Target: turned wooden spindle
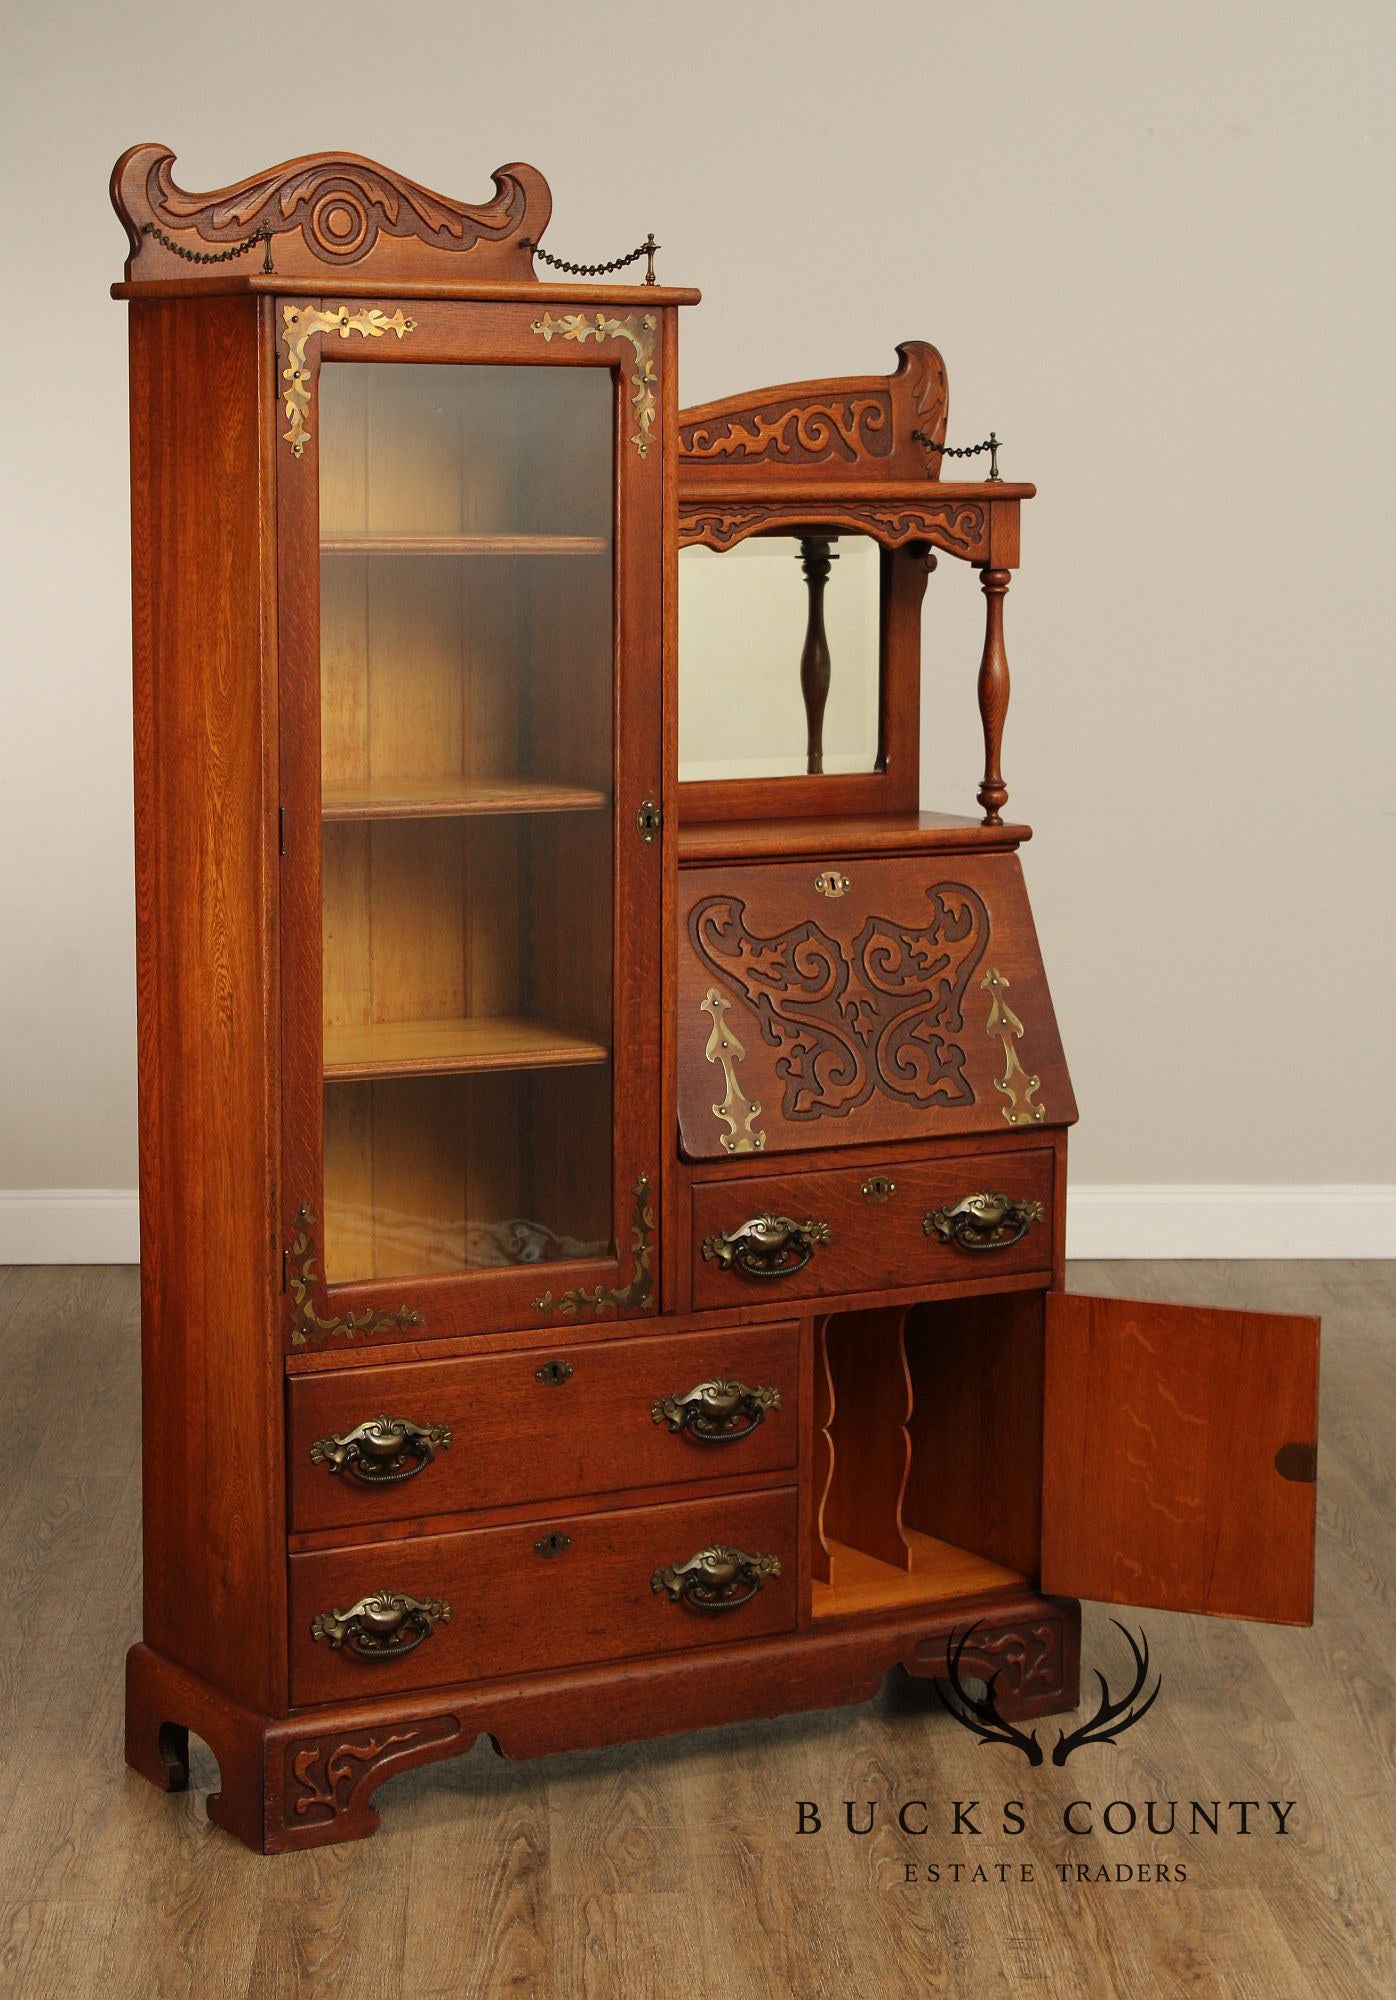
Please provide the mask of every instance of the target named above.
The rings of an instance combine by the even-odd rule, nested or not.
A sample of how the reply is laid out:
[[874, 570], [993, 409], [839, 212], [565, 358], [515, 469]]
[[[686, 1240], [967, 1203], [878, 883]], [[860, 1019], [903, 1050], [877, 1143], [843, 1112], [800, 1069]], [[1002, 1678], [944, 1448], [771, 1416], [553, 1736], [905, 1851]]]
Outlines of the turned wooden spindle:
[[1001, 743], [1010, 694], [1010, 678], [1003, 638], [1003, 599], [1010, 584], [1010, 571], [986, 567], [981, 570], [981, 584], [986, 600], [985, 637], [978, 678], [977, 690], [985, 747], [985, 770], [977, 795], [984, 812], [984, 825], [1001, 825], [1001, 813], [1009, 795], [1000, 770]]
[[798, 545], [809, 598], [807, 628], [800, 662], [800, 681], [807, 721], [807, 774], [823, 774], [823, 721], [831, 677], [831, 659], [824, 622], [824, 593], [833, 559], [828, 538], [803, 537]]

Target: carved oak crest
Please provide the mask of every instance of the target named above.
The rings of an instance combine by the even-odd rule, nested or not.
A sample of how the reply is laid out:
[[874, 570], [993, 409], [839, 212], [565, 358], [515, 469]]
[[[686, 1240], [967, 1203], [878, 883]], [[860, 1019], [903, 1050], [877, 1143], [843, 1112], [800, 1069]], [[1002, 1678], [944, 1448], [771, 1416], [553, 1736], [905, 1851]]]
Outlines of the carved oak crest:
[[984, 900], [967, 885], [946, 882], [926, 890], [932, 913], [929, 923], [917, 929], [872, 914], [847, 946], [810, 919], [767, 937], [749, 927], [744, 900], [729, 894], [712, 895], [696, 903], [688, 917], [691, 944], [707, 969], [746, 994], [766, 1043], [779, 1051], [775, 1068], [784, 1085], [782, 1115], [790, 1121], [845, 1116], [877, 1093], [919, 1105], [964, 1106], [976, 1101], [961, 1040], [965, 992], [989, 941], [990, 919]]
[[788, 384], [690, 408], [680, 413], [681, 482], [688, 492], [749, 466], [765, 477], [782, 472], [806, 476], [816, 466], [833, 479], [937, 479], [948, 414], [948, 380], [941, 354], [926, 342], [912, 341], [898, 346], [899, 366], [893, 375]]
[[461, 254], [471, 255], [471, 277], [516, 278], [532, 274], [531, 254], [551, 217], [551, 194], [541, 173], [522, 162], [500, 167], [493, 176], [494, 197], [481, 205], [451, 200], [358, 154], [321, 154], [295, 159], [225, 188], [199, 193], [183, 190], [173, 180], [175, 153], [165, 145], [146, 143], [127, 149], [113, 171], [110, 196], [131, 240], [125, 275], [146, 278], [188, 277], [190, 262], [230, 261], [239, 246], [266, 242], [276, 275], [301, 279], [327, 273], [367, 273], [390, 259], [399, 275], [458, 276]]

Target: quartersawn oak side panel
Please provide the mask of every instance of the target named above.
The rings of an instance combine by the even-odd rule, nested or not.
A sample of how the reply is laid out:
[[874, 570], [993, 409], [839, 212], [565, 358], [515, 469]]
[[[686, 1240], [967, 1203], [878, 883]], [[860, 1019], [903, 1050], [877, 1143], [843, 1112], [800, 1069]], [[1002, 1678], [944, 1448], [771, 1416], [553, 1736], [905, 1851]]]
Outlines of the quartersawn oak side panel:
[[1041, 1586], [1047, 1591], [1117, 1603], [1282, 1623], [1309, 1624], [1313, 1613], [1319, 1324], [1316, 1319], [1051, 1293], [1047, 1297]]
[[131, 364], [137, 942], [143, 1345], [145, 1641], [265, 1713], [285, 1708], [284, 1513], [279, 1361], [274, 1325], [275, 957], [274, 730], [267, 682], [271, 521], [267, 453], [276, 391], [256, 299], [132, 305]]

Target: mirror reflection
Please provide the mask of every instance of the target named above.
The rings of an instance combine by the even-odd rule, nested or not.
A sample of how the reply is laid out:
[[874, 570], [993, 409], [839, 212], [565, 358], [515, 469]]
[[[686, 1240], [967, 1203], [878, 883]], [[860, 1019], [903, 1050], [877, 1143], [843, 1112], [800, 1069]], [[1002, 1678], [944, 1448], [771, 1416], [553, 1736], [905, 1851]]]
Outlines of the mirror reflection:
[[871, 772], [878, 752], [880, 551], [870, 538], [820, 535], [754, 537], [721, 554], [699, 546], [682, 550], [679, 563], [679, 777], [684, 781]]

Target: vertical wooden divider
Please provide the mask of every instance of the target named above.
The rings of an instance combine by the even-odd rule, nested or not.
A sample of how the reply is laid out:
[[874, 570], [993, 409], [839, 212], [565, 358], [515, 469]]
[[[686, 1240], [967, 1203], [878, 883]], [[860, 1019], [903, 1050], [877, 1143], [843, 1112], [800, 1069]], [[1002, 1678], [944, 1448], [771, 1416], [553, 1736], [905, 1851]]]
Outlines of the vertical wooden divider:
[[816, 1499], [814, 1511], [811, 1560], [811, 1574], [815, 1580], [829, 1585], [833, 1580], [833, 1556], [825, 1529], [825, 1513], [834, 1474], [835, 1446], [832, 1432], [835, 1410], [834, 1388], [829, 1365], [826, 1336], [830, 1320], [825, 1316], [814, 1323], [813, 1441], [811, 1483]]
[[822, 1340], [828, 1397], [828, 1482], [819, 1516], [820, 1542], [829, 1561], [830, 1575], [822, 1580], [836, 1582], [837, 1556], [831, 1545], [845, 1544], [905, 1572], [911, 1570], [912, 1554], [902, 1526], [902, 1502], [910, 1465], [909, 1423], [912, 1409], [912, 1386], [904, 1345], [905, 1306], [831, 1315], [824, 1323]]

